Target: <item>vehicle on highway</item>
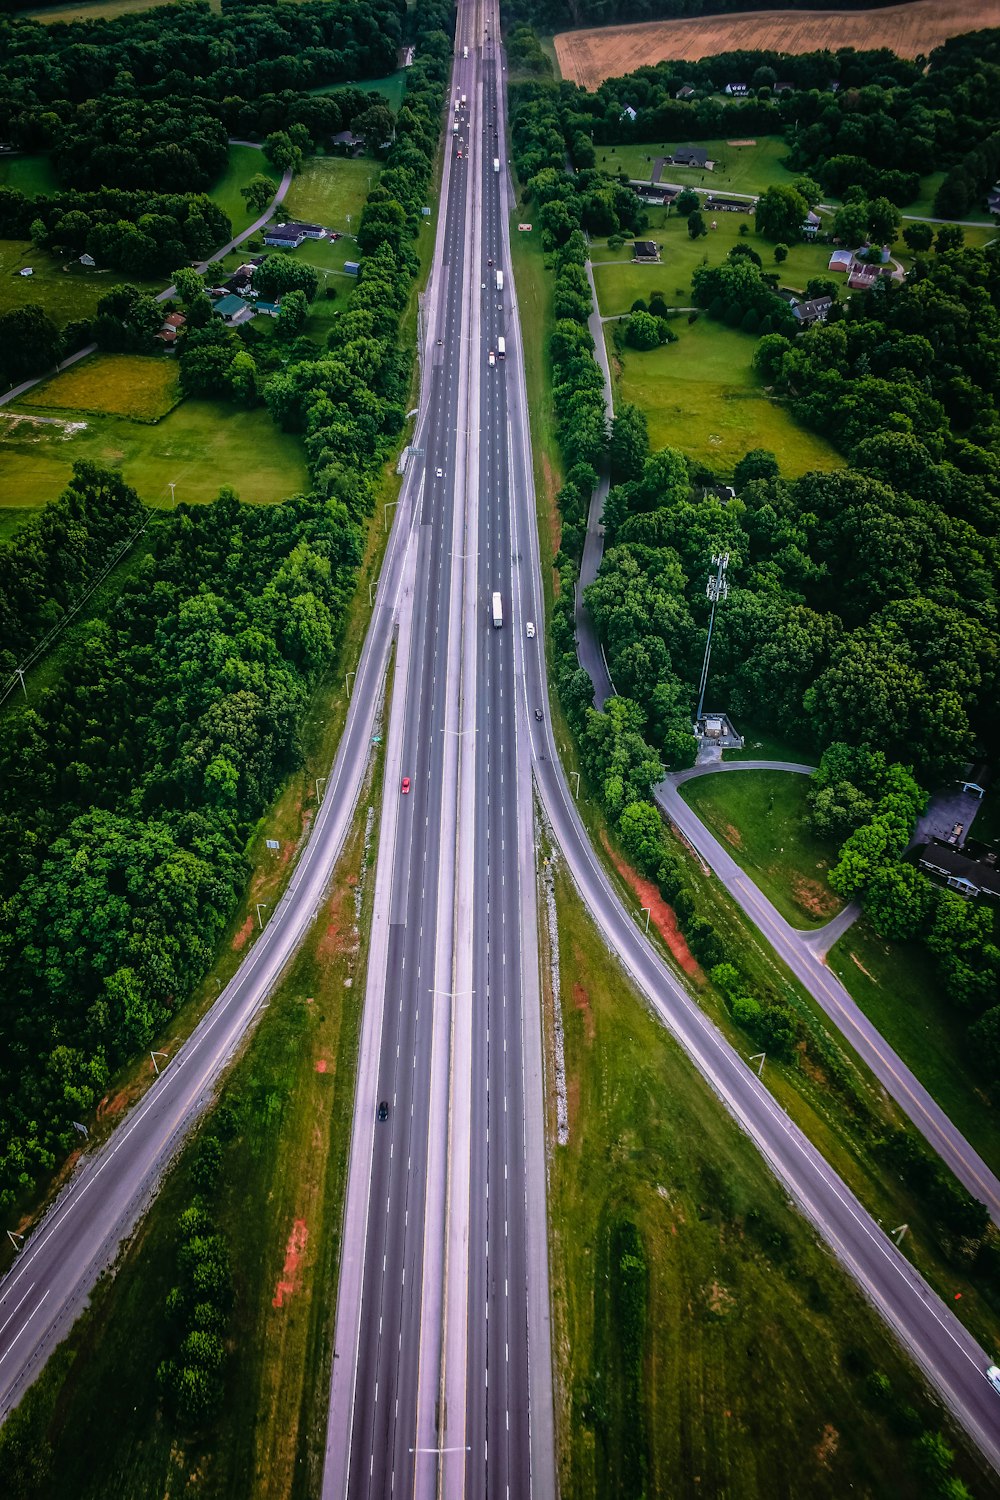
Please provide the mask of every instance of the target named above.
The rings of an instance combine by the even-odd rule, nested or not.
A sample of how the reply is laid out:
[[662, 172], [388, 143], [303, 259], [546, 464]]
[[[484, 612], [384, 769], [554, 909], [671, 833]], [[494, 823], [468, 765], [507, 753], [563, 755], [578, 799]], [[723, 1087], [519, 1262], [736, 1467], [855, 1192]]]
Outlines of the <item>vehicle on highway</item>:
[[535, 638], [535, 627], [533, 622], [529, 620], [526, 623], [526, 636], [529, 640]]
[[496, 269], [496, 289], [500, 292], [502, 292], [504, 287], [504, 278], [502, 269]]
[[497, 343], [497, 357], [500, 359], [505, 359], [505, 340], [504, 336], [499, 336]]
[[495, 352], [491, 349], [488, 353], [488, 362], [489, 366], [493, 367], [496, 363], [496, 359]]
[[[463, 46], [463, 58], [467, 59], [469, 55], [469, 51], [468, 46]], [[462, 99], [464, 104], [465, 100], [465, 96], [463, 94]]]
[[383, 1122], [387, 1120], [389, 1112], [388, 1100], [381, 1100], [378, 1106], [377, 1116], [379, 1121]]
[[539, 707], [534, 710], [534, 716], [537, 721], [542, 721], [543, 717], [542, 711]]
[[411, 787], [411, 778], [408, 776], [403, 776], [401, 784], [401, 790], [402, 794], [409, 794]]
[[500, 162], [498, 157], [494, 157], [493, 162], [493, 170], [495, 174], [498, 174], [500, 169]]
[[457, 159], [462, 161], [463, 157], [463, 152], [460, 148], [457, 153]]
[[436, 477], [443, 477], [443, 468], [437, 466], [436, 471]]
[[493, 625], [496, 629], [502, 627], [503, 621], [502, 598], [500, 592], [494, 592], [492, 596], [492, 615]]
[[987, 1377], [994, 1388], [1000, 1394], [1000, 1368], [996, 1365], [992, 1365], [986, 1370]]

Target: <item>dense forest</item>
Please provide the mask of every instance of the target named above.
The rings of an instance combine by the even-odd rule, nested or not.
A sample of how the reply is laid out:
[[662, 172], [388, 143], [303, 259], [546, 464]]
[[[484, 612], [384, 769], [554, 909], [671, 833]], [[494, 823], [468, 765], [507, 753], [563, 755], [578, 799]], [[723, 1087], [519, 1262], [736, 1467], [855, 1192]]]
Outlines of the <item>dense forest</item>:
[[[664, 844], [651, 793], [662, 764], [683, 765], [693, 754], [690, 724], [707, 620], [704, 582], [710, 556], [728, 552], [731, 593], [717, 623], [712, 671], [716, 693], [736, 714], [826, 754], [813, 793], [816, 830], [844, 844], [831, 881], [845, 897], [860, 897], [879, 933], [925, 941], [943, 989], [972, 1025], [970, 1062], [987, 1086], [1000, 1091], [1000, 932], [993, 911], [943, 892], [901, 859], [928, 791], [996, 743], [1000, 497], [1000, 248], [968, 249], [959, 230], [911, 234], [914, 266], [903, 282], [882, 281], [837, 307], [837, 320], [801, 333], [783, 323], [759, 338], [754, 359], [763, 380], [842, 451], [845, 468], [788, 481], [773, 453], [749, 452], [730, 475], [718, 476], [671, 449], [650, 454], [643, 412], [623, 404], [608, 430], [587, 321], [593, 304], [584, 272], [585, 231], [636, 233], [645, 212], [594, 168], [591, 128], [620, 139], [634, 128], [615, 117], [625, 97], [663, 125], [657, 109], [683, 109], [667, 97], [680, 76], [665, 65], [658, 98], [637, 87], [661, 78], [652, 68], [588, 97], [572, 86], [525, 82], [513, 88], [512, 136], [518, 173], [554, 272], [555, 328], [549, 343], [557, 430], [565, 465], [554, 640], [558, 687], [590, 775], [629, 855], [671, 901], [699, 959], [714, 970], [735, 1018], [770, 1052], [787, 1053], [795, 1033], [787, 1011], [745, 995], [737, 954], [719, 954], [716, 935], [699, 926], [677, 862]], [[901, 170], [916, 159], [868, 150], [869, 108], [887, 107], [878, 130], [905, 140], [925, 115], [921, 169], [992, 133], [1000, 92], [969, 85], [969, 44], [962, 39], [937, 53], [931, 74], [950, 72], [950, 109], [928, 109], [928, 82], [907, 63], [863, 53], [850, 60], [859, 77], [883, 80], [838, 93], [800, 92], [797, 159], [824, 174], [848, 126], [872, 173]], [[605, 560], [587, 596], [619, 695], [598, 712], [574, 649], [574, 596], [587, 509], [598, 466], [607, 459], [614, 483], [605, 506]], [[746, 317], [736, 295], [756, 298], [766, 290], [748, 239], [721, 265], [695, 274], [695, 300], [713, 316]], [[888, 198], [869, 200], [860, 182], [843, 211], [899, 232], [899, 218]], [[998, 34], [990, 33], [972, 75], [993, 77]], [[666, 307], [646, 310], [652, 346], [670, 327]], [[927, 1169], [891, 1144], [915, 1185]], [[766, 97], [730, 110], [785, 110]], [[568, 151], [579, 167], [571, 177], [563, 169]], [[956, 1206], [952, 1185], [935, 1189]], [[715, 59], [700, 65], [722, 77]]]
[[[285, 428], [304, 433], [313, 490], [273, 507], [244, 506], [228, 491], [209, 507], [183, 508], [157, 523], [152, 551], [118, 597], [113, 614], [87, 626], [57, 682], [0, 716], [0, 855], [0, 1204], [8, 1206], [54, 1166], [71, 1142], [72, 1124], [99, 1099], [114, 1069], [144, 1047], [207, 970], [248, 877], [244, 849], [257, 821], [299, 756], [299, 726], [310, 692], [336, 647], [382, 465], [398, 440], [414, 353], [400, 344], [399, 323], [419, 264], [414, 247], [437, 145], [450, 57], [453, 10], [446, 0], [418, 0], [410, 21], [421, 43], [384, 171], [367, 204], [359, 228], [361, 267], [349, 310], [335, 320], [326, 350], [293, 331], [277, 341], [282, 357], [258, 368], [247, 344], [216, 321], [199, 320], [202, 279], [188, 269], [178, 286], [194, 316], [181, 357], [182, 382], [212, 382], [235, 401], [264, 401]], [[116, 473], [78, 464], [68, 493], [0, 547], [7, 668], [72, 605], [143, 512], [136, 496]], [[112, 334], [129, 312], [141, 320], [147, 298], [125, 286], [103, 315]]]

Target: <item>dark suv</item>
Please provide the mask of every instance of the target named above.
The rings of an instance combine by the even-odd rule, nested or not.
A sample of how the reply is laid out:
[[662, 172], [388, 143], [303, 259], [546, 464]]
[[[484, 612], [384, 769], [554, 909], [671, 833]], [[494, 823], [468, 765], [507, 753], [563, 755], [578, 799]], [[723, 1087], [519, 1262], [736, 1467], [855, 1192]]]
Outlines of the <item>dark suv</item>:
[[378, 1106], [377, 1117], [380, 1122], [387, 1120], [389, 1112], [389, 1105], [387, 1100], [381, 1100]]

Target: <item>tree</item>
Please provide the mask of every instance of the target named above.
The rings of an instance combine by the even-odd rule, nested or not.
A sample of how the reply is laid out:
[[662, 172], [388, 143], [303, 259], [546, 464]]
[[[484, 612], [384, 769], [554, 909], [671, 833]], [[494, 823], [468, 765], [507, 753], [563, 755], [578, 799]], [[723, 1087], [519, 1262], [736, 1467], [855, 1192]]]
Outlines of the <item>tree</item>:
[[318, 274], [312, 266], [279, 252], [266, 257], [257, 268], [254, 277], [254, 286], [265, 298], [282, 300], [288, 292], [298, 290], [304, 293], [308, 303], [314, 299], [318, 286]]
[[693, 188], [685, 187], [678, 195], [674, 203], [675, 210], [681, 217], [686, 217], [700, 206], [700, 198], [698, 194]]
[[248, 209], [258, 216], [262, 214], [274, 198], [278, 190], [278, 186], [271, 178], [259, 173], [254, 175], [246, 185], [240, 189], [240, 193], [247, 205]]
[[964, 231], [961, 225], [951, 225], [947, 224], [940, 227], [937, 232], [935, 244], [935, 252], [939, 254], [957, 250], [963, 246], [965, 241]]
[[302, 148], [294, 144], [288, 133], [284, 131], [275, 131], [265, 138], [264, 147], [265, 153], [277, 170], [282, 173], [289, 171], [295, 174], [301, 171], [303, 160]]
[[767, 480], [778, 478], [780, 474], [780, 468], [777, 458], [771, 451], [759, 448], [750, 451], [736, 464], [733, 473], [733, 483], [738, 492], [746, 485], [755, 480]]
[[38, 374], [52, 366], [61, 354], [61, 335], [57, 326], [41, 305], [30, 303], [0, 315], [0, 379], [4, 386], [9, 386], [28, 376]]
[[869, 883], [864, 900], [865, 911], [881, 936], [895, 940], [911, 939], [920, 932], [929, 916], [934, 901], [934, 889], [927, 877], [912, 864], [890, 864], [877, 871]]
[[787, 260], [789, 252], [789, 248], [787, 244], [780, 242], [774, 246], [774, 258], [776, 263], [780, 264]]
[[95, 339], [102, 348], [115, 352], [148, 352], [155, 348], [154, 336], [162, 324], [162, 309], [154, 299], [130, 283], [121, 283], [99, 300], [94, 325]]
[[900, 210], [885, 197], [880, 197], [872, 200], [869, 204], [868, 232], [876, 243], [891, 245], [898, 236], [901, 223]]
[[618, 406], [612, 425], [609, 451], [612, 483], [618, 484], [623, 481], [640, 479], [649, 451], [649, 445], [646, 416], [640, 408], [629, 402]]
[[308, 303], [304, 291], [296, 288], [283, 294], [280, 304], [277, 325], [277, 334], [282, 340], [291, 341], [301, 332], [308, 315]]
[[763, 237], [774, 241], [793, 242], [801, 240], [802, 226], [809, 211], [809, 206], [805, 198], [795, 188], [785, 185], [773, 185], [759, 197], [756, 208], [756, 229]]
[[921, 222], [907, 224], [903, 231], [903, 239], [908, 248], [914, 252], [925, 252], [929, 250], [934, 238], [934, 231], [931, 225]]
[[687, 216], [687, 228], [689, 236], [693, 241], [701, 237], [706, 236], [708, 232], [703, 215], [700, 210], [696, 209]]
[[624, 340], [629, 346], [638, 350], [647, 351], [659, 346], [660, 342], [659, 331], [656, 320], [648, 313], [640, 311], [630, 315], [624, 326]]

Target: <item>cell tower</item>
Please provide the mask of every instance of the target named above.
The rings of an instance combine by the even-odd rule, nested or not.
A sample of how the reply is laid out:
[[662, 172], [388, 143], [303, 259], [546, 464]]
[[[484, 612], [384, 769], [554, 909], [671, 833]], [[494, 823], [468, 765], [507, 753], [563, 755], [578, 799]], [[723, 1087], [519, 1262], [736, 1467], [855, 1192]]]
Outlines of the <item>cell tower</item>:
[[729, 553], [713, 555], [712, 564], [715, 571], [708, 576], [706, 594], [711, 603], [711, 610], [703, 664], [700, 681], [696, 723], [700, 725], [703, 715], [705, 693], [709, 668], [712, 639], [717, 605], [728, 596], [729, 587], [726, 575], [729, 559]]

